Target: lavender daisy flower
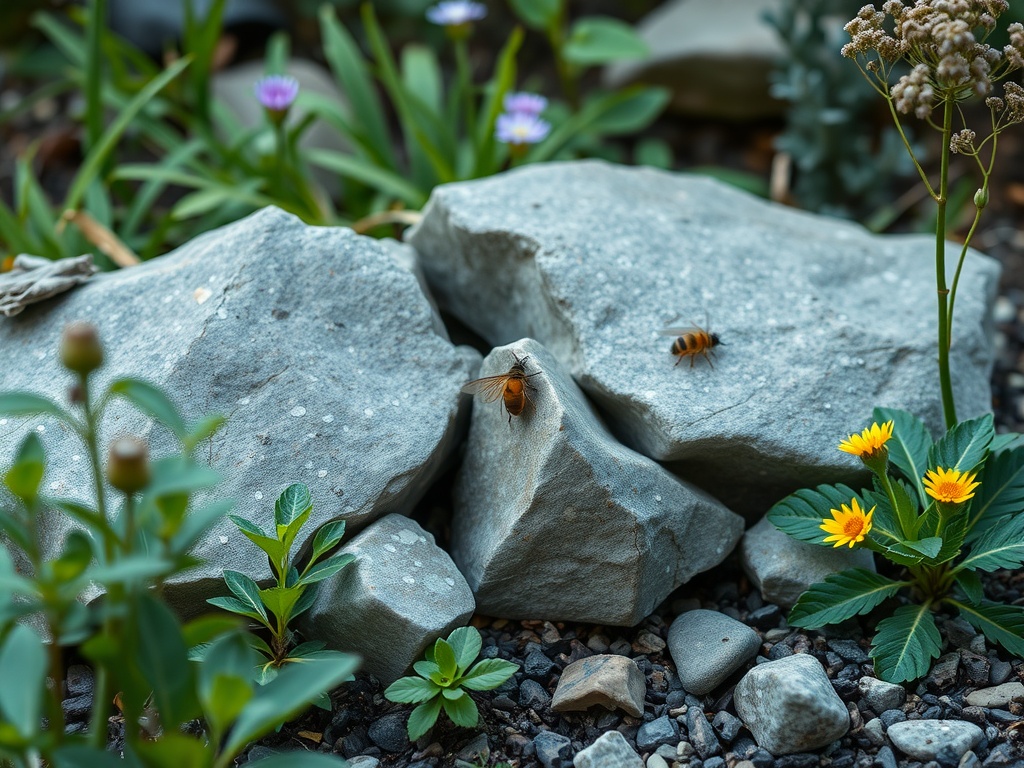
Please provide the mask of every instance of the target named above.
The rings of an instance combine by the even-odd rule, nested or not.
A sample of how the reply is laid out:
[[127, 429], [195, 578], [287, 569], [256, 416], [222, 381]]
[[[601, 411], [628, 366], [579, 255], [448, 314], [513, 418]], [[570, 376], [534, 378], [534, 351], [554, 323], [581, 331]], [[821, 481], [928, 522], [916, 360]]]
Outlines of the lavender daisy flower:
[[504, 108], [507, 113], [515, 114], [517, 113], [537, 116], [545, 110], [548, 104], [548, 100], [544, 97], [540, 95], [526, 92], [508, 93], [504, 98], [503, 103]]
[[526, 145], [540, 142], [548, 135], [551, 129], [551, 124], [534, 114], [521, 112], [501, 114], [497, 118], [495, 135], [498, 140], [516, 147], [522, 147]]
[[264, 107], [273, 120], [280, 121], [285, 115], [297, 96], [299, 89], [299, 83], [295, 78], [285, 75], [268, 75], [255, 83], [255, 93], [258, 100]]
[[487, 8], [481, 3], [464, 0], [446, 0], [428, 8], [425, 15], [429, 21], [435, 24], [447, 27], [461, 27], [482, 19], [487, 15]]

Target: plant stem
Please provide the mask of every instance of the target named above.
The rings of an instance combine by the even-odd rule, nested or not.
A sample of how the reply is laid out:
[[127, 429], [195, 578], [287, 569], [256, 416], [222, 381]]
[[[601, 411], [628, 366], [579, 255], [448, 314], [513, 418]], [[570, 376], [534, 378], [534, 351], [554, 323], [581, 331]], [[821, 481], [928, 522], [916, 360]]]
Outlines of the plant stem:
[[947, 98], [944, 103], [939, 193], [936, 199], [937, 206], [936, 241], [936, 278], [938, 313], [938, 358], [940, 386], [946, 430], [952, 428], [957, 422], [949, 365], [950, 333], [950, 326], [947, 320], [949, 305], [949, 291], [946, 284], [945, 269], [945, 254], [946, 210], [948, 199], [948, 187], [950, 144], [954, 106], [952, 98]]
[[86, 71], [85, 75], [86, 119], [86, 151], [94, 149], [99, 142], [103, 132], [103, 107], [101, 93], [102, 79], [101, 75], [103, 56], [101, 48], [102, 34], [106, 26], [106, 0], [91, 0], [87, 18], [86, 41]]
[[466, 136], [472, 138], [475, 132], [476, 123], [472, 89], [472, 75], [469, 60], [467, 42], [465, 38], [454, 39], [454, 45], [458, 79], [458, 92], [463, 102], [466, 124], [465, 130]]
[[563, 10], [557, 19], [547, 30], [548, 39], [555, 55], [556, 67], [563, 92], [573, 112], [577, 111], [579, 107], [579, 97], [576, 78], [574, 74], [573, 65], [564, 58], [564, 15], [565, 11], [563, 6]]

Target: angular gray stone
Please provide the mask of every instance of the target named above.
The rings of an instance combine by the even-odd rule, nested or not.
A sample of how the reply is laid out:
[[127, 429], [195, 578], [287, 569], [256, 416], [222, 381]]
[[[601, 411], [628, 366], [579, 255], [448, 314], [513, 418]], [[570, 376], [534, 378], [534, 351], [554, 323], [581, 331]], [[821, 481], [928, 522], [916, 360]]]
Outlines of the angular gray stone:
[[637, 732], [636, 739], [637, 748], [644, 752], [650, 751], [663, 744], [676, 744], [679, 740], [679, 727], [675, 720], [664, 715], [649, 722], [643, 723]]
[[574, 768], [644, 768], [644, 763], [640, 756], [629, 745], [624, 736], [618, 731], [613, 730], [602, 734], [593, 744], [578, 752], [573, 761]]
[[729, 5], [729, 24], [722, 24], [722, 6], [715, 0], [671, 0], [658, 8], [638, 23], [637, 32], [650, 48], [650, 56], [642, 60], [617, 62], [605, 70], [605, 81], [614, 88], [635, 82], [669, 87], [672, 93], [671, 108], [677, 112], [738, 120], [779, 115], [785, 107], [769, 95], [770, 72], [786, 51], [773, 28], [763, 18], [764, 13], [778, 8], [779, 0], [747, 0]]
[[[877, 236], [854, 224], [771, 204], [709, 178], [588, 162], [534, 164], [492, 178], [438, 187], [410, 237], [440, 305], [495, 346], [529, 335], [545, 345], [567, 368], [597, 405], [620, 440], [712, 492], [730, 508], [756, 519], [787, 492], [825, 482], [863, 482], [867, 476], [857, 459], [836, 449], [838, 439], [860, 428], [878, 402], [912, 411], [936, 428], [943, 423], [937, 385], [933, 237]], [[958, 410], [964, 419], [990, 411], [989, 371], [992, 355], [985, 323], [1000, 271], [995, 261], [972, 251], [961, 276], [951, 357]], [[675, 366], [671, 338], [657, 334], [661, 328], [707, 323], [724, 341], [712, 368], [704, 359]], [[955, 263], [960, 247], [951, 243], [946, 264]]]
[[877, 714], [890, 710], [901, 708], [905, 702], [907, 697], [906, 689], [901, 685], [891, 683], [868, 676], [860, 677], [858, 686], [860, 694], [871, 709]]
[[849, 712], [833, 688], [820, 663], [812, 655], [796, 654], [785, 658], [755, 666], [738, 683], [734, 692], [734, 701], [737, 713], [760, 746], [776, 756], [816, 750], [843, 736], [850, 727]]
[[993, 687], [976, 690], [966, 695], [965, 701], [968, 706], [979, 706], [989, 708], [1002, 708], [1013, 702], [1024, 702], [1024, 684], [1015, 681], [1006, 683]]
[[391, 514], [373, 523], [339, 550], [357, 558], [335, 577], [322, 582], [315, 604], [301, 619], [307, 637], [325, 641], [331, 648], [360, 654], [364, 658], [361, 669], [376, 675], [385, 686], [400, 678], [430, 643], [467, 623], [476, 608], [470, 590], [448, 555], [434, 543], [434, 538], [414, 521], [402, 515]]
[[794, 605], [801, 594], [813, 584], [822, 581], [830, 574], [853, 567], [875, 570], [873, 555], [868, 549], [831, 548], [799, 541], [780, 531], [765, 518], [746, 531], [740, 545], [742, 567], [756, 588], [760, 590], [766, 601], [787, 607]]
[[980, 743], [984, 735], [983, 731], [975, 724], [965, 721], [941, 720], [909, 720], [904, 722], [894, 724], [888, 728], [887, 734], [894, 746], [909, 756], [921, 760], [931, 760], [936, 758], [940, 751], [947, 749], [956, 755], [957, 759]]
[[537, 342], [527, 339], [493, 350], [483, 363], [481, 377], [506, 373], [515, 358], [529, 357], [526, 368], [532, 384], [531, 404], [510, 423], [499, 402], [488, 403], [476, 397], [465, 458], [455, 485], [451, 554], [473, 590], [479, 611], [492, 616], [635, 625], [681, 584], [725, 559], [742, 533], [742, 520], [699, 489], [684, 483], [655, 462], [622, 446], [611, 436], [564, 368]]
[[720, 612], [703, 609], [698, 609], [681, 614], [674, 620], [669, 630], [668, 641], [669, 651], [676, 665], [680, 682], [685, 690], [697, 696], [702, 696], [712, 691], [741, 666], [756, 655], [760, 646], [760, 638], [756, 632], [744, 624]]
[[532, 739], [537, 758], [543, 768], [568, 768], [572, 763], [572, 753], [571, 738], [552, 731], [542, 730]]
[[620, 709], [637, 718], [643, 714], [646, 691], [646, 682], [643, 674], [631, 659], [613, 654], [603, 654], [581, 659], [566, 666], [557, 684], [551, 703], [552, 710], [559, 712], [581, 711], [599, 705], [609, 710]]
[[[82, 318], [96, 323], [105, 347], [106, 365], [94, 375], [97, 392], [115, 377], [137, 376], [165, 388], [190, 423], [212, 412], [228, 417], [225, 426], [199, 450], [223, 478], [212, 497], [236, 500], [236, 513], [267, 529], [278, 493], [294, 481], [309, 485], [315, 510], [302, 535], [310, 538], [318, 526], [332, 519], [348, 519], [350, 533], [388, 512], [409, 512], [442, 469], [461, 435], [459, 386], [475, 372], [471, 356], [434, 333], [432, 310], [412, 274], [398, 266], [376, 242], [345, 229], [310, 227], [278, 209], [266, 209], [227, 227], [202, 235], [173, 253], [129, 269], [99, 275], [58, 301], [35, 306], [0, 324], [0, 347], [3, 351], [0, 390], [32, 390], [65, 402], [70, 379], [56, 364], [58, 341], [65, 323]], [[265, 557], [225, 518], [203, 536], [193, 553], [208, 562], [169, 584], [169, 597], [186, 612], [201, 608], [203, 597], [223, 591], [222, 569], [235, 569], [259, 580], [270, 577]], [[50, 418], [0, 418], [0, 466], [6, 466], [26, 431], [40, 428], [51, 464], [46, 489], [55, 495], [85, 500], [92, 482], [80, 444]], [[111, 406], [101, 432], [102, 443], [122, 433], [149, 434], [152, 456], [164, 455], [173, 443], [167, 432], [119, 401]], [[50, 535], [53, 545], [63, 541], [65, 523], [56, 520]]]

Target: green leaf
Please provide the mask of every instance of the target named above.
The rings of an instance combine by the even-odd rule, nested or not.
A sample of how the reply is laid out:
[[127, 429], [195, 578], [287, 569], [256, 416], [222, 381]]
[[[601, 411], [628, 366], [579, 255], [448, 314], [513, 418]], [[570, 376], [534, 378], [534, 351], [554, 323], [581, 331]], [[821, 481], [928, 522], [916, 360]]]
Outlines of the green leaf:
[[648, 46], [637, 34], [629, 24], [611, 17], [589, 16], [580, 19], [573, 25], [563, 50], [565, 60], [580, 66], [588, 66], [604, 64], [612, 61], [645, 58], [649, 52]]
[[231, 730], [223, 750], [224, 754], [235, 755], [247, 744], [273, 729], [277, 724], [290, 718], [318, 697], [321, 692], [329, 691], [350, 677], [359, 665], [358, 657], [350, 655], [339, 657], [311, 660], [307, 663], [287, 665], [273, 681], [258, 689], [252, 699], [245, 706]]
[[970, 553], [953, 571], [972, 570], [993, 571], [1002, 568], [1019, 568], [1024, 560], [1024, 514], [1019, 514], [1004, 522], [993, 526], [980, 538], [972, 544]]
[[1012, 432], [995, 435], [989, 448], [991, 454], [996, 454], [1004, 451], [1021, 447], [1024, 445], [1024, 434]]
[[896, 609], [892, 616], [879, 622], [871, 651], [876, 673], [880, 679], [893, 683], [900, 683], [915, 680], [928, 673], [932, 659], [937, 658], [941, 651], [941, 639], [928, 603], [917, 605], [906, 605]]
[[312, 508], [312, 501], [308, 487], [301, 483], [296, 483], [287, 487], [281, 494], [275, 504], [275, 522], [278, 527], [286, 527], [307, 512]]
[[135, 740], [127, 751], [133, 750], [146, 768], [179, 768], [183, 766], [193, 766], [201, 768], [212, 763], [209, 748], [202, 740], [184, 733], [176, 732], [164, 732], [157, 741]]
[[981, 484], [971, 502], [971, 518], [968, 524], [968, 542], [976, 539], [999, 521], [1024, 509], [1024, 446], [989, 455], [978, 478]]
[[33, 431], [28, 433], [18, 448], [14, 463], [4, 476], [4, 483], [11, 492], [29, 506], [34, 503], [45, 472], [45, 453], [42, 442], [37, 433]]
[[872, 528], [869, 535], [872, 540], [876, 541], [884, 547], [891, 547], [902, 544], [906, 539], [916, 539], [919, 525], [918, 509], [913, 494], [901, 480], [889, 478], [891, 488], [898, 508], [894, 511], [888, 496], [876, 476], [874, 480], [875, 490], [864, 492], [865, 509], [876, 508], [872, 518]]
[[987, 414], [981, 417], [956, 424], [928, 451], [928, 469], [943, 468], [969, 472], [977, 467], [986, 457], [989, 445], [995, 435], [992, 414]]
[[211, 605], [236, 614], [248, 617], [260, 622], [269, 627], [271, 626], [268, 618], [257, 611], [249, 607], [247, 603], [232, 597], [219, 596], [221, 597], [208, 598], [206, 602]]
[[345, 768], [348, 764], [343, 760], [331, 755], [299, 750], [291, 750], [286, 753], [273, 755], [251, 762], [247, 761], [245, 765], [249, 768]]
[[170, 550], [174, 553], [184, 553], [191, 548], [193, 544], [230, 510], [234, 505], [234, 501], [227, 500], [212, 503], [197, 510], [190, 511], [170, 540]]
[[887, 598], [893, 596], [903, 587], [909, 586], [909, 581], [897, 582], [868, 570], [857, 568], [831, 574], [824, 581], [813, 585], [801, 595], [791, 612], [788, 621], [793, 626], [809, 629], [814, 629], [843, 621], [853, 616], [869, 612]]
[[437, 695], [442, 689], [431, 681], [418, 677], [411, 676], [401, 678], [393, 683], [385, 690], [384, 695], [389, 701], [400, 703], [419, 703], [427, 701]]
[[416, 741], [430, 730], [437, 720], [441, 707], [442, 697], [438, 696], [419, 705], [411, 712], [407, 726], [408, 734], [411, 741]]
[[831, 518], [831, 510], [840, 509], [842, 504], [850, 506], [852, 499], [857, 498], [863, 509], [870, 509], [859, 495], [847, 486], [841, 484], [835, 486], [821, 485], [814, 489], [802, 489], [774, 505], [767, 514], [767, 519], [780, 530], [801, 541], [831, 548], [832, 544], [823, 541], [827, 535], [820, 527], [824, 519]]
[[239, 572], [230, 570], [224, 570], [223, 575], [226, 584], [233, 594], [245, 605], [247, 609], [256, 612], [266, 621], [267, 616], [261, 597], [260, 587], [248, 576]]
[[188, 660], [188, 652], [178, 622], [168, 607], [148, 594], [143, 594], [138, 597], [135, 630], [138, 634], [138, 662], [143, 675], [152, 688], [153, 698], [161, 717], [161, 724], [169, 730], [175, 730], [182, 724], [198, 715], [198, 704], [194, 696], [194, 668]]
[[309, 585], [329, 578], [337, 573], [347, 565], [355, 560], [354, 556], [350, 554], [339, 554], [314, 565], [301, 577], [297, 583], [302, 586]]
[[75, 426], [77, 422], [70, 414], [48, 398], [30, 393], [21, 392], [0, 393], [0, 414], [15, 416], [50, 415], [55, 417], [70, 425]]
[[[661, 114], [671, 97], [670, 89], [657, 87], [638, 87], [629, 90], [627, 99], [617, 99], [595, 117], [586, 128], [587, 132], [603, 136], [621, 135], [639, 132], [649, 125]], [[612, 96], [616, 96], [622, 92], [617, 92]], [[597, 95], [596, 100], [603, 98]]]
[[304, 157], [309, 163], [337, 173], [344, 177], [363, 183], [381, 192], [400, 200], [412, 208], [420, 209], [426, 201], [427, 194], [400, 174], [377, 166], [370, 162], [360, 158], [325, 149], [311, 149], [304, 153]]
[[182, 628], [182, 634], [187, 647], [192, 648], [200, 644], [210, 644], [224, 635], [238, 631], [240, 626], [237, 620], [217, 614], [207, 614], [187, 622]]
[[499, 155], [496, 151], [495, 128], [498, 116], [502, 112], [504, 99], [515, 84], [517, 66], [516, 57], [524, 38], [523, 30], [517, 26], [509, 36], [505, 45], [497, 57], [492, 75], [484, 89], [485, 95], [477, 121], [476, 134], [474, 142], [475, 162], [472, 172], [474, 178], [492, 175], [498, 171]]
[[259, 597], [272, 613], [286, 624], [291, 620], [291, 612], [302, 593], [302, 587], [290, 587], [277, 586], [259, 591]]
[[482, 641], [479, 631], [472, 627], [467, 626], [458, 628], [452, 631], [446, 640], [454, 652], [458, 674], [463, 674], [478, 657], [482, 647]]
[[560, 18], [563, 0], [509, 0], [514, 12], [525, 24], [538, 31], [546, 31], [554, 28]]
[[37, 633], [23, 624], [16, 624], [8, 634], [0, 650], [0, 679], [4, 680], [0, 688], [0, 711], [21, 737], [30, 741], [39, 731], [43, 699], [46, 689], [46, 678], [47, 664], [43, 641]]
[[54, 768], [135, 768], [127, 753], [123, 758], [103, 749], [77, 744], [59, 747], [55, 752], [53, 762]]
[[442, 688], [441, 691], [443, 698], [454, 701], [459, 699], [467, 695], [465, 691], [460, 688]]
[[441, 673], [440, 668], [434, 661], [425, 660], [414, 661], [413, 668], [419, 675], [436, 683], [438, 683], [443, 677]]
[[929, 498], [925, 492], [922, 481], [928, 466], [928, 457], [932, 442], [931, 437], [924, 423], [911, 413], [899, 409], [875, 408], [873, 412], [873, 421], [881, 424], [891, 420], [895, 423], [893, 436], [887, 443], [890, 460], [914, 487], [923, 506], [928, 506]]
[[519, 669], [519, 665], [495, 657], [494, 659], [484, 659], [474, 665], [462, 679], [460, 685], [468, 689], [482, 691], [495, 689], [510, 678]]
[[205, 718], [218, 736], [224, 734], [253, 695], [252, 670], [256, 663], [257, 656], [241, 633], [232, 633], [213, 642], [207, 651], [203, 663], [198, 666], [198, 688]]
[[454, 680], [458, 675], [458, 668], [455, 654], [453, 648], [446, 640], [439, 638], [434, 645], [434, 661], [437, 665], [442, 676], [449, 681]]
[[981, 603], [984, 597], [983, 587], [980, 578], [976, 572], [968, 570], [957, 573], [955, 579], [958, 586], [960, 587], [968, 601], [975, 606]]
[[301, 595], [293, 607], [291, 617], [293, 620], [312, 607], [316, 600], [319, 585], [313, 584], [305, 587]]
[[346, 524], [346, 520], [338, 520], [324, 524], [318, 529], [313, 540], [311, 560], [316, 561], [340, 542], [344, 535]]
[[226, 423], [226, 419], [222, 416], [218, 414], [212, 414], [204, 417], [195, 424], [188, 428], [187, 434], [183, 439], [185, 451], [190, 453], [197, 446], [204, 441], [210, 438]]
[[954, 600], [948, 600], [959, 609], [961, 615], [966, 621], [979, 630], [990, 640], [997, 643], [1014, 656], [1024, 657], [1024, 606], [1006, 605], [983, 600], [980, 605], [971, 606], [962, 604]]
[[452, 722], [462, 727], [473, 728], [477, 725], [479, 716], [477, 707], [473, 699], [468, 694], [455, 699], [445, 697], [441, 699], [442, 705]]
[[71, 583], [85, 572], [93, 558], [92, 539], [82, 531], [72, 530], [68, 534], [65, 540], [63, 549], [59, 557], [44, 565], [44, 571], [50, 575], [54, 583], [63, 584]]
[[154, 553], [148, 554], [143, 553], [120, 558], [109, 564], [99, 566], [91, 570], [89, 576], [95, 582], [104, 584], [108, 586], [112, 584], [129, 584], [166, 576], [174, 570], [174, 564], [168, 560], [158, 556]]
[[935, 558], [939, 553], [943, 544], [943, 539], [939, 537], [930, 537], [917, 541], [907, 541], [903, 542], [905, 546], [923, 555], [928, 558]]

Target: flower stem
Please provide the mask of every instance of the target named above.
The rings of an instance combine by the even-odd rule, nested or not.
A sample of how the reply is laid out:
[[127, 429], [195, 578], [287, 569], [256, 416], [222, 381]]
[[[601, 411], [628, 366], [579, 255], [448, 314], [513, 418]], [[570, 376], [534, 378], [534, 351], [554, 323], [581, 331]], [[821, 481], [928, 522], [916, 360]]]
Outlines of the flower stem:
[[469, 61], [467, 41], [462, 37], [454, 41], [455, 54], [459, 84], [459, 93], [462, 99], [466, 123], [466, 136], [472, 138], [475, 134], [476, 123], [472, 89], [472, 79]]
[[947, 429], [953, 428], [957, 421], [949, 364], [950, 334], [950, 326], [947, 319], [949, 312], [949, 291], [947, 287], [945, 273], [945, 244], [947, 204], [948, 200], [950, 142], [952, 131], [952, 122], [955, 105], [951, 97], [944, 100], [944, 114], [943, 119], [939, 193], [936, 199], [937, 206], [936, 235], [936, 276], [938, 319], [938, 358], [940, 386], [945, 424]]

